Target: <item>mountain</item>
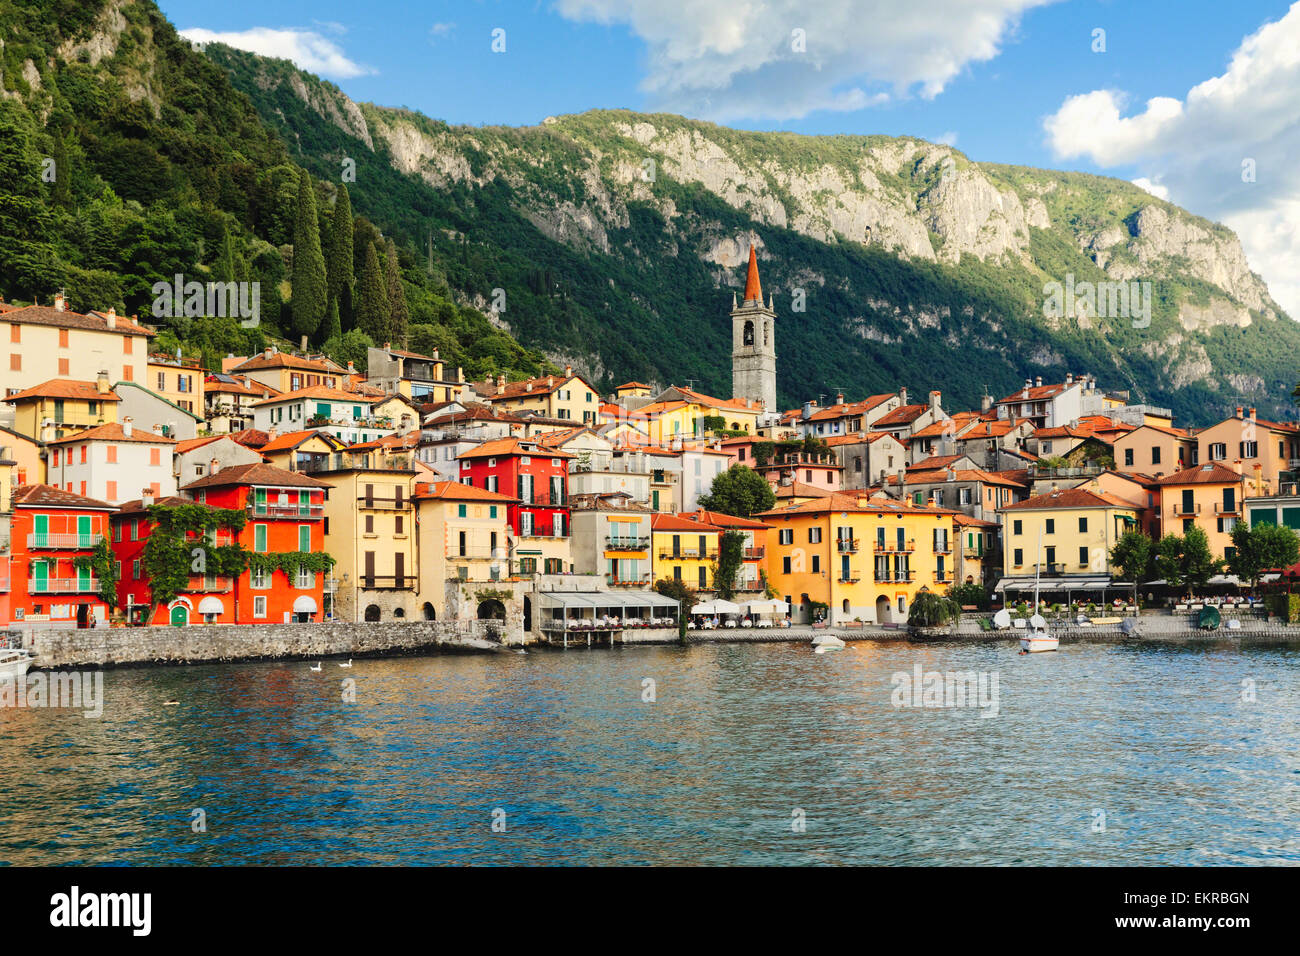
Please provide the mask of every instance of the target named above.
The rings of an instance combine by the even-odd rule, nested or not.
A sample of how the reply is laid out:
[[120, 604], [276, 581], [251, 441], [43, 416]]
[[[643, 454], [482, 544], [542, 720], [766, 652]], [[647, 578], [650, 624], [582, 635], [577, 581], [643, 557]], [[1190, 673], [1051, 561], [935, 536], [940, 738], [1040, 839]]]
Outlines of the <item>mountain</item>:
[[[315, 178], [323, 219], [343, 178], [356, 212], [397, 241], [412, 314], [412, 343], [442, 343], [477, 374], [573, 363], [604, 388], [631, 378], [730, 394], [730, 306], [750, 244], [758, 245], [765, 290], [776, 294], [779, 393], [785, 407], [819, 394], [941, 389], [948, 407], [975, 406], [986, 389], [1000, 397], [1030, 377], [1092, 372], [1103, 386], [1173, 410], [1185, 424], [1207, 424], [1242, 403], [1274, 417], [1290, 417], [1300, 329], [1273, 301], [1231, 232], [1117, 179], [974, 162], [954, 149], [912, 138], [744, 132], [670, 115], [598, 110], [522, 128], [452, 126], [411, 111], [354, 102], [334, 86], [290, 65], [213, 44], [200, 54], [181, 41], [151, 3], [114, 0], [89, 9], [57, 0], [0, 1], [0, 124], [17, 103], [22, 136], [0, 136], [0, 166], [21, 147], [23, 164], [63, 149], [76, 170], [70, 198], [31, 180], [11, 198], [39, 207], [8, 256], [24, 273], [16, 280], [0, 273], [0, 293], [48, 294], [52, 281], [136, 306], [151, 274], [214, 268], [224, 229], [239, 238], [241, 260], [282, 298], [290, 297], [285, 172], [305, 167]], [[1150, 320], [1049, 315], [1046, 283], [1149, 282]], [[0, 226], [6, 214], [4, 175], [0, 175]]]
[[[63, 288], [74, 310], [119, 308], [163, 327], [156, 344], [168, 350], [178, 346], [216, 369], [225, 353], [247, 354], [286, 336], [300, 167], [277, 129], [263, 121], [248, 98], [233, 88], [226, 74], [180, 37], [153, 3], [133, 0], [76, 3], [65, 0], [0, 0], [0, 295], [14, 301], [49, 300]], [[452, 366], [462, 365], [468, 375], [533, 375], [554, 368], [539, 352], [528, 352], [478, 310], [456, 300], [439, 273], [408, 247], [397, 255], [412, 322], [412, 344], [439, 349]], [[178, 273], [188, 280], [258, 282], [261, 326], [244, 329], [237, 319], [154, 317], [154, 282], [171, 282]], [[313, 182], [321, 234], [326, 234], [338, 192], [338, 175]], [[365, 361], [365, 339], [342, 337], [336, 358]], [[373, 225], [358, 217], [357, 234], [371, 240], [380, 237]]]

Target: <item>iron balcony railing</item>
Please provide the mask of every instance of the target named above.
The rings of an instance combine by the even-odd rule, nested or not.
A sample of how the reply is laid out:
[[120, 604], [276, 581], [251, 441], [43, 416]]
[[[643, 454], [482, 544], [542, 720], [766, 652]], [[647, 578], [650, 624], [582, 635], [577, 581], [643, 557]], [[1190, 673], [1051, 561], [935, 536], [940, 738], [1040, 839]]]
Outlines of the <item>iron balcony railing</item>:
[[373, 496], [368, 497], [363, 495], [356, 497], [359, 507], [370, 510], [384, 510], [403, 511], [412, 509], [412, 498], [389, 498]]
[[608, 550], [645, 550], [649, 545], [649, 536], [611, 536], [606, 536]]
[[915, 550], [915, 539], [907, 539], [901, 544], [896, 541], [890, 541], [882, 542], [878, 540], [873, 544], [873, 550], [877, 552], [886, 552], [901, 553], [910, 552]]
[[1231, 505], [1226, 504], [1222, 502], [1215, 502], [1214, 507], [1215, 513], [1221, 515], [1237, 515], [1241, 514], [1240, 505], [1235, 503]]
[[624, 577], [613, 575], [606, 575], [606, 580], [608, 585], [616, 587], [638, 587], [649, 583], [652, 574], [646, 573], [636, 576]]
[[837, 538], [837, 550], [841, 553], [855, 553], [859, 550], [860, 542], [859, 538], [847, 537], [842, 538]]
[[30, 588], [31, 593], [38, 594], [87, 593], [98, 591], [99, 583], [97, 579], [93, 577], [86, 578], [48, 578], [43, 580], [31, 579]]
[[701, 551], [697, 549], [683, 549], [675, 551], [668, 549], [661, 549], [659, 553], [660, 560], [683, 560], [716, 559], [718, 555], [717, 549]]
[[252, 517], [285, 518], [302, 518], [315, 519], [323, 516], [323, 504], [307, 504], [291, 503], [287, 504], [250, 502], [247, 509]]
[[1186, 505], [1176, 502], [1173, 507], [1173, 512], [1175, 516], [1182, 516], [1195, 515], [1201, 513], [1201, 503], [1194, 503], [1189, 509]]
[[28, 549], [51, 549], [82, 550], [95, 548], [101, 535], [97, 534], [63, 533], [33, 533], [28, 535], [27, 544]]

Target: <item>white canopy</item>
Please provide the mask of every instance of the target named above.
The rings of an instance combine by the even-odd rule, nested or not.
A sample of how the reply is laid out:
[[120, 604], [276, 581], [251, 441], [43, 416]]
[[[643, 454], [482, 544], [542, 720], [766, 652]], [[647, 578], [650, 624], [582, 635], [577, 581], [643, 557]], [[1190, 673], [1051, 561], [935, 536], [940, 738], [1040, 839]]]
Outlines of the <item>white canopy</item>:
[[720, 599], [714, 599], [716, 600], [696, 605], [692, 610], [692, 614], [734, 614], [739, 613], [741, 609], [739, 605], [731, 602]]
[[315, 613], [317, 610], [317, 605], [314, 599], [308, 595], [301, 595], [293, 601], [292, 609], [294, 613]]
[[224, 606], [222, 601], [218, 598], [214, 596], [206, 596], [200, 602], [197, 610], [199, 614], [215, 614], [219, 615], [224, 613]]

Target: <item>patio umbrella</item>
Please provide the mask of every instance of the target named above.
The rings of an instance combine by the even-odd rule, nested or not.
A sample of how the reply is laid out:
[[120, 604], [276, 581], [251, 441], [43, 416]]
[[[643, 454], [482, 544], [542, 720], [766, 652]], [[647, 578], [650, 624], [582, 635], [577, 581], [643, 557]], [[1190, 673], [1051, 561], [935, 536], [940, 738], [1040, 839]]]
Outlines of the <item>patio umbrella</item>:
[[786, 601], [761, 599], [747, 602], [742, 606], [746, 612], [752, 614], [764, 614], [785, 613], [789, 612], [789, 605]]
[[697, 605], [692, 609], [692, 613], [709, 615], [720, 614], [734, 614], [740, 612], [740, 606], [734, 603], [720, 599], [716, 599], [712, 601]]

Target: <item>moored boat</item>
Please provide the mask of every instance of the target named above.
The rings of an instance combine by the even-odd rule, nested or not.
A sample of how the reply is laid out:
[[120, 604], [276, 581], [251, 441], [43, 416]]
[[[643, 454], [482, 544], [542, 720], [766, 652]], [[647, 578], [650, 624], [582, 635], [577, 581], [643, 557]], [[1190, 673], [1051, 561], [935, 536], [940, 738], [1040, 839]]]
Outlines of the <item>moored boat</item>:
[[11, 679], [19, 679], [25, 676], [35, 656], [29, 651], [25, 649], [10, 649], [0, 648], [0, 680]]

